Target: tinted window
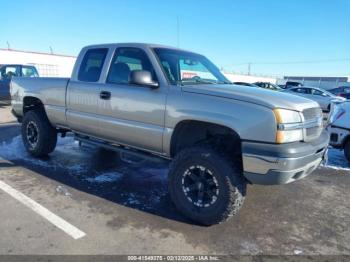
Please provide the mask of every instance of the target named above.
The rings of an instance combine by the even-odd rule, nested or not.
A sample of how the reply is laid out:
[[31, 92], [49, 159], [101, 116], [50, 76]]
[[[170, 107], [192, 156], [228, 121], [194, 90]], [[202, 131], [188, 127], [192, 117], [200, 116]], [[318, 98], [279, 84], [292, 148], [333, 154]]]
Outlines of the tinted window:
[[1, 77], [4, 79], [9, 79], [14, 76], [19, 76], [19, 73], [18, 66], [6, 66], [1, 69]]
[[34, 67], [30, 66], [22, 66], [22, 71], [21, 69], [22, 73], [21, 71], [23, 77], [37, 77], [39, 76], [36, 69]]
[[144, 51], [138, 48], [118, 48], [113, 58], [109, 71], [107, 79], [107, 83], [124, 84], [129, 84], [129, 76], [132, 71], [139, 70], [146, 70], [150, 72], [153, 76], [153, 80], [156, 80], [155, 74], [152, 66], [149, 59]]
[[291, 90], [294, 92], [306, 94], [308, 93], [307, 89], [303, 88], [296, 88]]
[[321, 91], [316, 89], [312, 89], [312, 93], [313, 95], [317, 95], [322, 96], [322, 95], [326, 96], [326, 94], [322, 92]]
[[87, 51], [85, 55], [81, 64], [78, 76], [78, 80], [88, 82], [96, 82], [99, 80], [102, 69], [108, 50], [108, 49], [103, 48], [105, 49], [91, 49]]

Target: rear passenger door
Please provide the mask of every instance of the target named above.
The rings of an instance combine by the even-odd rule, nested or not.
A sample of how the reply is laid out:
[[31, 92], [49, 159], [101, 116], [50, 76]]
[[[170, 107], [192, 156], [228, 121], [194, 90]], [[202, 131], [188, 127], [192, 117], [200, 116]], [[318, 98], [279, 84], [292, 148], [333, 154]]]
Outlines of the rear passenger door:
[[68, 85], [66, 102], [67, 110], [66, 114], [68, 126], [73, 130], [79, 133], [95, 136], [99, 135], [98, 104], [101, 83], [100, 81], [102, 69], [108, 52], [108, 48], [96, 48], [94, 49], [88, 49], [85, 53], [81, 62], [80, 63], [80, 67], [76, 79], [71, 80]]
[[162, 152], [162, 139], [164, 128], [164, 117], [167, 88], [161, 85], [158, 89], [153, 89], [149, 87], [129, 84], [129, 76], [132, 71], [137, 70], [146, 70], [151, 72], [153, 76], [153, 80], [157, 82], [157, 77], [155, 73], [149, 57], [143, 49], [131, 47], [120, 47], [115, 50], [108, 73], [105, 85], [101, 86], [100, 90], [101, 94], [107, 94], [108, 97], [102, 97], [99, 101], [99, 107], [101, 135], [105, 139], [114, 141], [123, 144], [150, 150], [151, 151]]

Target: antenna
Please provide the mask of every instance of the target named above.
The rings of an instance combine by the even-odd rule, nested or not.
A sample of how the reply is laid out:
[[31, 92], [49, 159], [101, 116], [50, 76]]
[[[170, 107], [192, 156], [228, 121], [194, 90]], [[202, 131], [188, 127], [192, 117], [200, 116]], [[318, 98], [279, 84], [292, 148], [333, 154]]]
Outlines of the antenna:
[[177, 46], [179, 49], [180, 45], [180, 27], [179, 16], [177, 16]]

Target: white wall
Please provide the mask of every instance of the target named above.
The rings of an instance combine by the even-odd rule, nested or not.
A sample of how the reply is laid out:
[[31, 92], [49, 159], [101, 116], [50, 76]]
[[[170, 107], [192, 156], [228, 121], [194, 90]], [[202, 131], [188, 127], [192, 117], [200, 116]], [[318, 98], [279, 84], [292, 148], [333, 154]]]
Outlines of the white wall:
[[44, 53], [28, 52], [23, 51], [13, 50], [0, 49], [0, 64], [19, 64], [34, 65], [37, 69], [40, 76], [57, 77], [70, 77], [72, 72], [76, 57], [72, 56], [58, 55]]
[[268, 77], [257, 76], [251, 75], [244, 75], [236, 74], [232, 73], [222, 72], [226, 77], [229, 80], [233, 82], [244, 82], [248, 83], [263, 82], [269, 82], [275, 84], [276, 84], [277, 80], [276, 78]]

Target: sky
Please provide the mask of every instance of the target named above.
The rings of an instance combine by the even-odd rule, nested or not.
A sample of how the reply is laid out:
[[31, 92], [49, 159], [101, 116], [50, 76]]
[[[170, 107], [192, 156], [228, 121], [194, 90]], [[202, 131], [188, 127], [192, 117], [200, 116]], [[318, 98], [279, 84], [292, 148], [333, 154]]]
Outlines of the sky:
[[50, 45], [55, 53], [73, 55], [77, 55], [82, 47], [89, 44], [123, 42], [141, 42], [162, 44], [174, 46], [204, 54], [219, 67], [229, 71], [247, 73], [250, 62], [250, 73], [261, 75], [306, 75], [329, 76], [350, 76], [350, 0], [199, 0], [55, 0], [22, 0], [10, 1], [0, 0], [1, 12], [0, 48], [7, 48], [7, 41], [12, 49], [46, 52], [50, 52]]

